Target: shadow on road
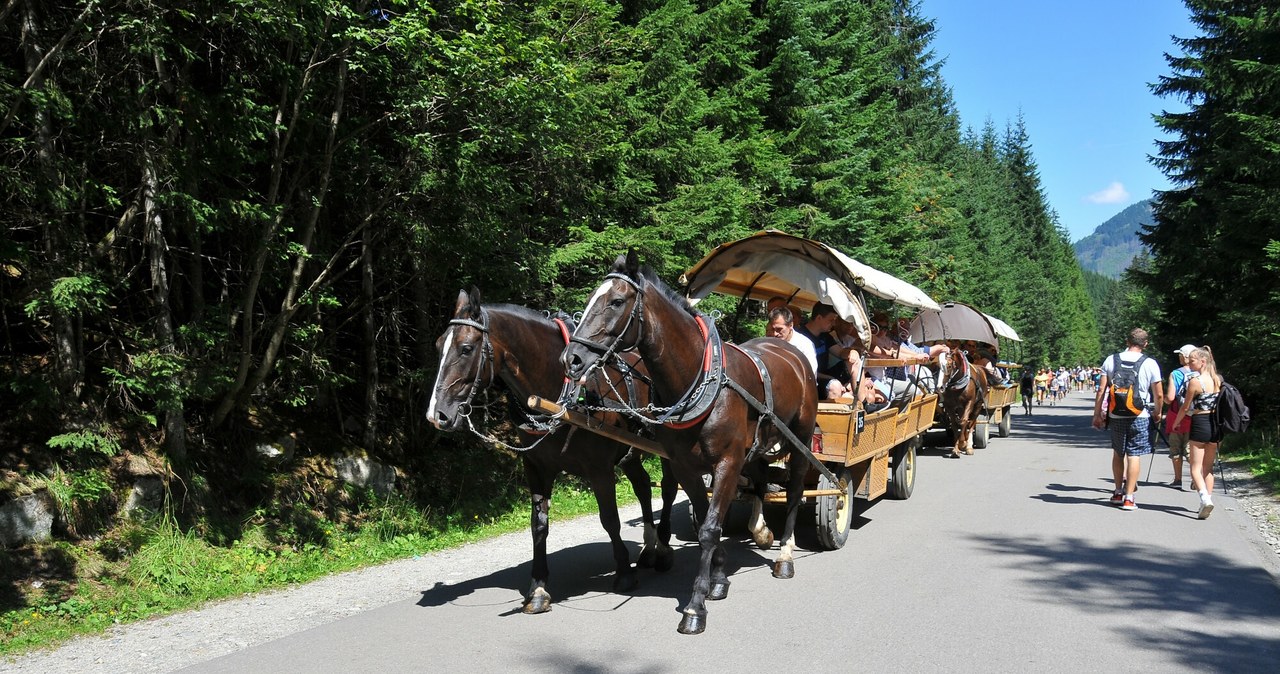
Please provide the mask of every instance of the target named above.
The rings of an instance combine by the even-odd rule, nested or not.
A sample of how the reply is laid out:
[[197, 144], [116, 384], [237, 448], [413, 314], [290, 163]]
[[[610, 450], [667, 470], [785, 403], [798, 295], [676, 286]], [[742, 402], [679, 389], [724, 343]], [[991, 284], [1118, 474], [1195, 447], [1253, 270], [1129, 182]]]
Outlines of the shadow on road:
[[[1115, 615], [1117, 611], [1150, 610], [1184, 615], [1180, 629], [1135, 629], [1129, 621], [1120, 626], [1135, 646], [1147, 650], [1167, 649], [1191, 669], [1203, 671], [1274, 671], [1280, 656], [1280, 635], [1275, 628], [1280, 609], [1280, 589], [1263, 569], [1238, 564], [1210, 550], [1152, 549], [1135, 545], [1101, 546], [1087, 539], [1071, 538], [974, 536], [974, 543], [998, 551], [1010, 567], [1035, 567], [1035, 572], [1025, 587], [1045, 603], [1067, 602], [1100, 615]], [[1256, 633], [1238, 632], [1225, 636], [1216, 627], [1221, 624], [1258, 626]]]
[[[548, 588], [555, 606], [572, 606], [574, 602], [613, 593], [614, 568], [611, 547], [602, 531], [602, 540], [548, 552], [549, 581]], [[621, 608], [633, 596], [668, 598], [673, 600], [673, 610], [678, 611], [689, 598], [700, 557], [700, 549], [696, 542], [682, 542], [691, 530], [688, 502], [681, 502], [672, 507], [673, 528], [684, 536], [673, 536], [674, 567], [667, 573], [659, 573], [651, 569], [637, 568], [639, 586], [629, 594], [616, 594], [618, 601], [610, 610]], [[455, 584], [437, 582], [430, 588], [422, 591], [417, 606], [433, 607], [460, 602], [462, 598], [486, 589], [499, 588], [512, 591], [510, 598], [487, 604], [497, 607], [500, 616], [520, 615], [523, 597], [531, 582], [532, 561], [527, 562]], [[771, 573], [772, 564], [778, 553], [777, 544], [769, 551], [759, 551], [745, 531], [742, 503], [736, 505], [730, 516], [731, 530], [722, 538], [726, 556], [726, 572], [730, 579], [745, 573]], [[797, 541], [802, 547], [794, 555], [798, 568], [814, 548], [800, 536]], [[773, 509], [766, 508], [768, 523], [777, 535], [781, 535], [781, 517], [775, 518]], [[639, 553], [639, 545], [627, 542], [633, 564]], [[799, 517], [812, 517], [812, 508], [803, 509]], [[627, 524], [639, 527], [640, 519], [631, 519]], [[813, 527], [797, 526], [801, 533]], [[486, 604], [467, 602], [467, 606], [482, 606]], [[594, 605], [590, 610], [602, 610]]]

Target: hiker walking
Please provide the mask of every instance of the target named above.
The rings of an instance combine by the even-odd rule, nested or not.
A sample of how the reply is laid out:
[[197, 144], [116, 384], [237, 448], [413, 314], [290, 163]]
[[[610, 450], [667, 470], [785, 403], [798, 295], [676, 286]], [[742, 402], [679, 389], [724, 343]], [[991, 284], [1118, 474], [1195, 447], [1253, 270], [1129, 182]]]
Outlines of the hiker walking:
[[[1093, 427], [1100, 430], [1108, 427], [1113, 451], [1112, 464], [1114, 487], [1110, 502], [1129, 512], [1136, 509], [1135, 495], [1142, 457], [1153, 452], [1149, 436], [1151, 420], [1161, 421], [1164, 400], [1160, 369], [1156, 361], [1142, 354], [1149, 342], [1148, 333], [1140, 328], [1134, 328], [1126, 338], [1127, 350], [1107, 357], [1103, 364], [1093, 416]], [[1107, 412], [1103, 411], [1104, 399], [1107, 404]]]

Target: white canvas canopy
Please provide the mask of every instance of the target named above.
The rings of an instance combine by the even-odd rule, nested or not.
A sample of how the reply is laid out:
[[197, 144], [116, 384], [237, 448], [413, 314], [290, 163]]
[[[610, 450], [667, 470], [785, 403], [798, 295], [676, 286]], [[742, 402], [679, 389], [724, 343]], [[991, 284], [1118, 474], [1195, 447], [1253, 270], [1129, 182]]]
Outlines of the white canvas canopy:
[[924, 291], [909, 283], [856, 261], [831, 246], [774, 230], [765, 230], [748, 237], [724, 244], [714, 249], [679, 279], [693, 303], [714, 292], [764, 301], [777, 296], [802, 309], [808, 309], [820, 302], [831, 304], [842, 318], [853, 323], [864, 342], [870, 341], [870, 322], [857, 292], [861, 290], [896, 303], [915, 308], [936, 310], [940, 308]]
[[1020, 338], [1010, 325], [988, 314], [984, 314], [993, 327], [997, 335], [1014, 341], [1021, 341]]

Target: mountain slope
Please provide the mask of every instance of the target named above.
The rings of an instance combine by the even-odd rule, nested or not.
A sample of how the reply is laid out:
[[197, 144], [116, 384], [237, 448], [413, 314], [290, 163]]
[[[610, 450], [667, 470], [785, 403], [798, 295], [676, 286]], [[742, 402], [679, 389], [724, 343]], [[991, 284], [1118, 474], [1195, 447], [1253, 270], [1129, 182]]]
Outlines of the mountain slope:
[[1077, 259], [1083, 269], [1090, 270], [1111, 278], [1119, 278], [1144, 246], [1137, 237], [1142, 225], [1153, 223], [1151, 201], [1145, 200], [1128, 207], [1096, 228], [1094, 232], [1073, 245]]

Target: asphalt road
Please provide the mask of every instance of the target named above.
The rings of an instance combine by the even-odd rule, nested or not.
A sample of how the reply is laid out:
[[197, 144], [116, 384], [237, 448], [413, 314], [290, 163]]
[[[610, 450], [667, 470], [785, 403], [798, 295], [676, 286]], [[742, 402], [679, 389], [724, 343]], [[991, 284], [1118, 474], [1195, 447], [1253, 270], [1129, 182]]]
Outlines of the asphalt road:
[[[604, 536], [593, 519], [552, 523], [550, 543], [554, 610], [538, 617], [520, 614], [520, 594], [528, 587], [528, 538], [523, 534], [328, 580], [279, 594], [222, 603], [207, 610], [129, 627], [9, 665], [15, 671], [167, 671], [190, 665], [189, 672], [338, 672], [405, 671], [663, 672], [780, 669], [787, 671], [1058, 672], [1272, 672], [1280, 661], [1280, 571], [1250, 520], [1220, 488], [1212, 518], [1196, 519], [1197, 496], [1165, 487], [1172, 474], [1164, 455], [1137, 493], [1139, 510], [1128, 513], [1108, 504], [1111, 456], [1104, 434], [1089, 429], [1090, 398], [1074, 393], [1068, 402], [1013, 418], [1013, 434], [964, 459], [943, 459], [940, 446], [921, 455], [914, 495], [907, 501], [880, 500], [860, 509], [848, 544], [840, 551], [818, 553], [811, 534], [803, 539], [794, 580], [773, 579], [768, 568], [777, 551], [759, 552], [741, 535], [727, 543], [732, 585], [728, 599], [709, 604], [708, 632], [699, 636], [678, 635], [679, 610], [690, 592], [697, 545], [681, 540], [671, 573], [640, 572], [640, 587], [628, 597], [611, 593], [612, 564]], [[632, 508], [624, 535], [638, 550], [641, 533]], [[383, 588], [370, 601], [368, 587]], [[343, 597], [362, 591], [358, 602]]]

